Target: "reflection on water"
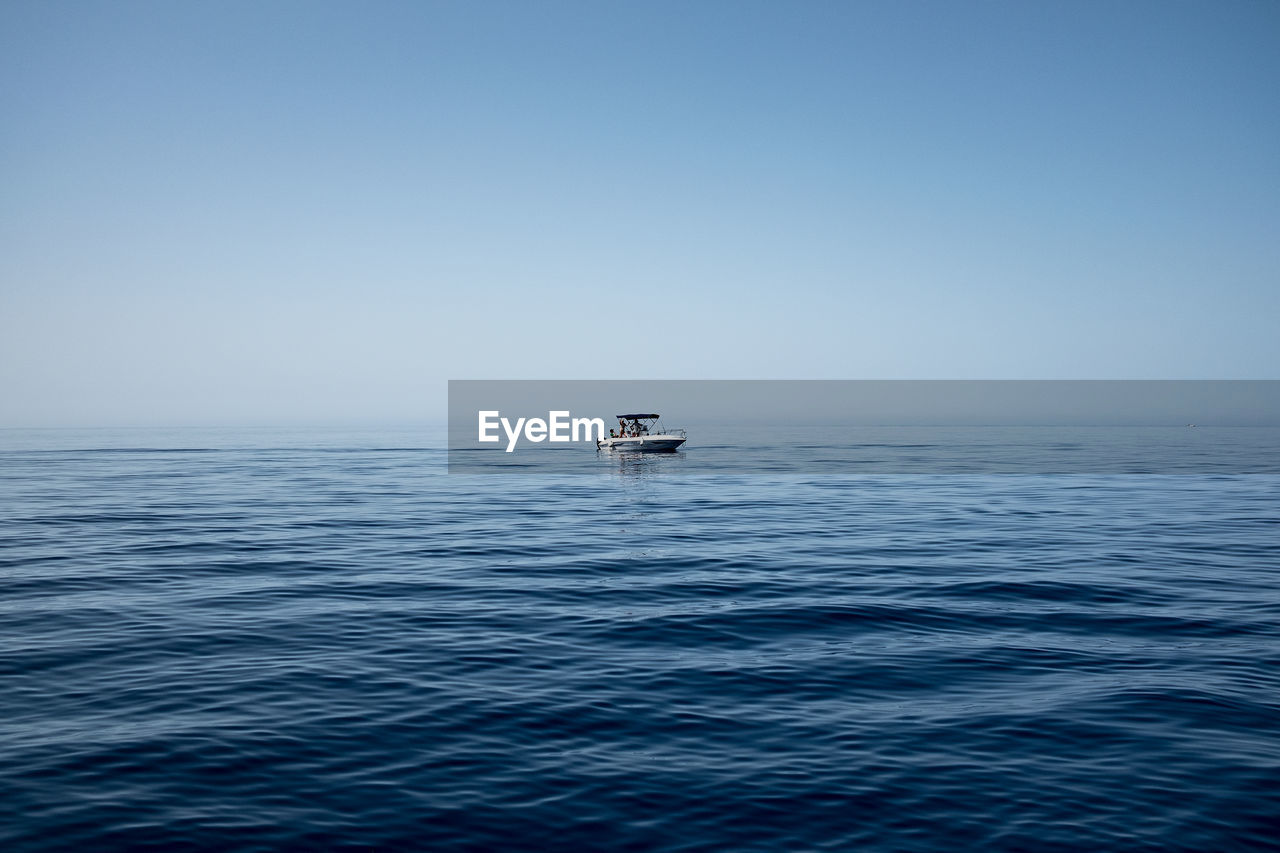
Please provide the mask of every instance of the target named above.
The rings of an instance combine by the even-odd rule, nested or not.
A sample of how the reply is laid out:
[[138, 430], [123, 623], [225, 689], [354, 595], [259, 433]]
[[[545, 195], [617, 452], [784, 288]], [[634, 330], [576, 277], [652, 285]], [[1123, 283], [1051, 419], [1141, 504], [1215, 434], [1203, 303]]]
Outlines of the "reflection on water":
[[620, 450], [598, 450], [597, 454], [603, 464], [610, 466], [610, 471], [621, 477], [637, 479], [681, 471], [688, 457], [683, 450], [659, 452], [644, 452]]

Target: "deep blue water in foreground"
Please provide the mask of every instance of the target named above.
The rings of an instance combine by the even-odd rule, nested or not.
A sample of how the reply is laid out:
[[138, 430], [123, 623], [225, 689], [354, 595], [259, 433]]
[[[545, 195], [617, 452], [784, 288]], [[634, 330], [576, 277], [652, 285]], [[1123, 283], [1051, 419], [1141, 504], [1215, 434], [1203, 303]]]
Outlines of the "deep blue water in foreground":
[[602, 467], [597, 476], [447, 476], [443, 444], [420, 433], [136, 431], [0, 433], [0, 848], [11, 850], [370, 848], [593, 850], [1280, 850], [1280, 478], [1274, 475], [864, 476], [689, 474], [697, 449]]

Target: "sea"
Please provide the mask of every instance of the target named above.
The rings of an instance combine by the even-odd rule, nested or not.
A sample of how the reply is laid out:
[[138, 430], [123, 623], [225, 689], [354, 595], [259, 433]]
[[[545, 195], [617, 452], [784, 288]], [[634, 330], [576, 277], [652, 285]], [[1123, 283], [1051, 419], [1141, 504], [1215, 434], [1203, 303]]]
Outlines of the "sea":
[[861, 468], [838, 461], [911, 457], [948, 445], [946, 432], [869, 442], [833, 431], [798, 448], [817, 464], [795, 467], [791, 444], [696, 434], [679, 453], [619, 457], [576, 446], [571, 465], [511, 473], [454, 473], [441, 429], [0, 430], [0, 849], [7, 851], [219, 850], [670, 851], [1280, 851], [1280, 486], [1276, 430], [1198, 429], [1193, 440], [1216, 449], [1211, 473], [1170, 463], [1131, 470], [1115, 463], [1115, 447], [1141, 448], [1174, 433], [1039, 434], [1046, 447], [1112, 454], [1091, 473], [996, 473]]

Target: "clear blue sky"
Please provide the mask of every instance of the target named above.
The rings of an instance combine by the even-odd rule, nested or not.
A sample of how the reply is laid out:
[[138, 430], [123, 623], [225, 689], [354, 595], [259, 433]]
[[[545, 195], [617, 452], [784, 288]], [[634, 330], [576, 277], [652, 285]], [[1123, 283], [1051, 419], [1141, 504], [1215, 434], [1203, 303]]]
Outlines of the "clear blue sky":
[[417, 421], [442, 416], [447, 378], [1277, 378], [1280, 361], [1280, 5], [1274, 2], [753, 2], [634, 3], [8, 2], [0, 13], [0, 426]]

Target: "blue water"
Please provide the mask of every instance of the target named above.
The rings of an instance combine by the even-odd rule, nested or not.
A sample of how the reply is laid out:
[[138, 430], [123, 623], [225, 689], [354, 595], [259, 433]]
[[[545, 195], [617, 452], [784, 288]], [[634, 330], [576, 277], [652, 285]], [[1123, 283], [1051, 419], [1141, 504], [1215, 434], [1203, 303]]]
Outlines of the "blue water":
[[698, 451], [604, 464], [597, 476], [449, 476], [442, 442], [424, 432], [149, 431], [0, 432], [0, 849], [13, 850], [376, 848], [467, 850], [1280, 850], [1280, 478], [1273, 475], [693, 475]]

